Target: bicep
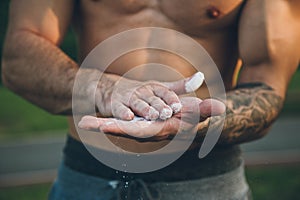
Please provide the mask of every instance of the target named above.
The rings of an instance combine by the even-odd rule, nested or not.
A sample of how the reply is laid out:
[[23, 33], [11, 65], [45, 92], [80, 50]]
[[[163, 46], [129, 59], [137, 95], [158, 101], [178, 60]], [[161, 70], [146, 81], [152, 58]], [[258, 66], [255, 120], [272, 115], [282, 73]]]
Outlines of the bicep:
[[73, 0], [16, 0], [12, 0], [10, 5], [9, 18], [9, 24], [7, 37], [19, 31], [29, 31], [46, 39], [52, 43], [58, 45], [61, 41], [67, 29], [71, 19], [73, 10]]
[[240, 74], [239, 83], [261, 82], [267, 84], [275, 90], [277, 94], [283, 97], [285, 94], [288, 83], [291, 77], [297, 68], [299, 63], [300, 41], [300, 31], [299, 22], [300, 16], [297, 11], [300, 7], [300, 3], [293, 1], [279, 0], [275, 1], [269, 0], [248, 0], [243, 9], [239, 25], [239, 49], [241, 58], [243, 62], [243, 66]]

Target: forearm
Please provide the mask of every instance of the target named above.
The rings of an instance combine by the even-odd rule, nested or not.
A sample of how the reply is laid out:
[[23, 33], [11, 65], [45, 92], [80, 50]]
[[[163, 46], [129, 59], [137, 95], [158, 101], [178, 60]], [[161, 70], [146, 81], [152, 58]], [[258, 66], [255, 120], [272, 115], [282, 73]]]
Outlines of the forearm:
[[[277, 117], [282, 107], [283, 99], [270, 87], [266, 85], [262, 84], [254, 84], [250, 85], [244, 85], [234, 90], [227, 93], [226, 106], [226, 117], [224, 123], [223, 130], [219, 140], [219, 144], [233, 144], [246, 142], [254, 140], [260, 138], [266, 134], [267, 130]], [[213, 117], [208, 121], [212, 127], [220, 126], [222, 122], [220, 117]]]
[[[77, 64], [60, 50], [56, 45], [41, 37], [29, 31], [20, 31], [18, 32], [7, 36], [3, 57], [3, 81], [6, 86], [18, 94], [34, 104], [46, 110], [51, 113], [58, 114], [72, 114], [72, 94], [75, 78], [79, 68]], [[101, 72], [95, 69], [87, 69], [81, 70], [82, 80], [81, 82], [86, 84], [98, 79], [98, 77]], [[86, 102], [88, 93], [86, 85], [82, 85], [82, 89], [76, 93], [78, 99]], [[82, 108], [82, 113], [87, 113], [92, 112]], [[113, 84], [105, 83], [109, 85]], [[109, 82], [109, 80], [104, 81]]]
[[50, 42], [43, 38], [29, 31], [24, 30], [7, 36], [3, 57], [3, 78], [5, 85], [16, 93], [33, 103], [52, 113], [63, 113], [67, 114], [71, 112], [71, 103], [72, 89], [75, 75], [78, 69], [77, 64], [64, 54], [60, 49]]

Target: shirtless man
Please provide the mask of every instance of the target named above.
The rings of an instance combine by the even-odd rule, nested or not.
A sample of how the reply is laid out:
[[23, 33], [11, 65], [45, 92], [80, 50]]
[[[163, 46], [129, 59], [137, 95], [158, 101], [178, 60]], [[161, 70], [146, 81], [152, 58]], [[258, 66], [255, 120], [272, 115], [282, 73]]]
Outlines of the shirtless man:
[[[133, 174], [117, 172], [95, 160], [86, 150], [78, 138], [73, 121], [69, 116], [70, 132], [64, 152], [64, 160], [57, 180], [50, 195], [50, 199], [115, 199], [119, 198], [138, 199], [154, 199], [159, 196], [164, 199], [249, 199], [249, 190], [243, 175], [243, 163], [241, 159], [238, 144], [262, 137], [278, 115], [283, 103], [288, 83], [299, 63], [300, 41], [299, 11], [300, 2], [296, 0], [229, 0], [199, 1], [189, 0], [185, 1], [153, 0], [50, 0], [11, 0], [10, 19], [3, 55], [3, 81], [6, 86], [29, 101], [54, 114], [70, 115], [72, 108], [72, 88], [79, 65], [61, 51], [59, 46], [69, 25], [73, 23], [78, 36], [79, 48], [79, 64], [98, 43], [111, 36], [123, 31], [139, 27], [161, 27], [173, 29], [189, 35], [206, 49], [220, 70], [227, 93], [226, 110], [227, 114], [222, 134], [218, 142], [218, 146], [204, 159], [198, 159], [195, 151], [191, 150], [175, 162], [163, 169], [154, 172], [142, 174]], [[146, 49], [129, 54], [113, 63], [108, 69], [98, 85], [96, 106], [102, 116], [111, 117], [113, 112], [115, 117], [129, 121], [135, 113], [145, 117], [151, 108], [141, 110], [133, 105], [110, 107], [105, 102], [110, 100], [109, 92], [118, 77], [138, 65], [151, 62], [155, 62], [172, 66], [186, 77], [192, 75], [195, 71], [189, 64], [178, 58], [160, 51], [155, 51]], [[160, 98], [165, 100], [160, 102], [161, 107], [171, 109], [173, 103], [180, 103], [180, 99], [172, 90], [176, 91], [176, 82], [168, 86], [152, 87], [150, 94], [155, 97], [155, 91], [166, 91]], [[159, 137], [152, 141], [141, 143], [133, 138], [111, 135], [111, 139], [120, 138], [120, 142], [133, 149], [145, 146], [161, 146], [166, 137]], [[211, 117], [203, 122], [199, 122], [199, 136], [194, 143], [201, 139], [209, 123], [213, 126], [218, 126], [219, 117]], [[232, 84], [239, 57], [243, 63], [237, 85]], [[171, 122], [160, 136], [168, 136], [175, 133]], [[95, 83], [94, 71], [87, 71], [88, 83]], [[207, 97], [204, 87], [196, 93], [200, 99]], [[116, 127], [107, 127], [106, 131], [118, 133]], [[87, 93], [82, 93], [88, 102], [91, 97]], [[156, 109], [158, 113], [154, 118], [159, 118], [162, 110]], [[112, 185], [110, 180], [118, 180], [118, 185]], [[130, 181], [129, 187], [123, 187], [125, 181]], [[170, 121], [175, 115], [165, 121]], [[167, 98], [173, 99], [168, 103]]]

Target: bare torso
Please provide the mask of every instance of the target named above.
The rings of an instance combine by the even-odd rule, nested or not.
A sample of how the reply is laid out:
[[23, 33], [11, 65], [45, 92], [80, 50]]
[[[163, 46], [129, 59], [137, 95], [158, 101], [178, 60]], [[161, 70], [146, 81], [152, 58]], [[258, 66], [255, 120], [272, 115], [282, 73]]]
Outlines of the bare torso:
[[[102, 41], [113, 35], [126, 30], [141, 27], [160, 27], [173, 29], [185, 33], [201, 44], [211, 56], [218, 67], [224, 80], [226, 90], [231, 88], [234, 70], [238, 59], [237, 38], [237, 27], [239, 12], [243, 4], [244, 0], [229, 0], [225, 1], [221, 0], [188, 0], [184, 1], [180, 0], [98, 0], [80, 0], [76, 9], [74, 21], [76, 30], [79, 37], [79, 60], [82, 61], [93, 48]], [[106, 71], [112, 73], [121, 75], [125, 73], [136, 66], [151, 62], [159, 63], [171, 66], [184, 76], [188, 76], [194, 73], [194, 68], [185, 61], [177, 56], [160, 51], [150, 50], [140, 50], [125, 55], [115, 61]], [[124, 142], [134, 150], [139, 143], [130, 139], [123, 138]], [[76, 138], [78, 137], [74, 128], [73, 120], [69, 119], [71, 135]], [[153, 147], [157, 148], [166, 142], [163, 141], [158, 143], [151, 143], [148, 149]], [[205, 92], [199, 91], [200, 97], [206, 97]], [[115, 136], [110, 136], [113, 141]], [[128, 141], [133, 144], [128, 145]], [[136, 75], [134, 78], [139, 79]], [[147, 145], [143, 142], [143, 146]]]

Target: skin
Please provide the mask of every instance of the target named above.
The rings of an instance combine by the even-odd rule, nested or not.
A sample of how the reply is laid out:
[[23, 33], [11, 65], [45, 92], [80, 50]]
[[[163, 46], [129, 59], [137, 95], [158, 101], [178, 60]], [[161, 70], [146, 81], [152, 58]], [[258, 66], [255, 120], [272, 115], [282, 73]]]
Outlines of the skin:
[[[225, 103], [227, 115], [219, 144], [233, 144], [250, 141], [262, 137], [280, 112], [288, 84], [299, 63], [300, 41], [299, 9], [300, 3], [296, 0], [229, 0], [225, 2], [221, 0], [207, 1], [186, 0], [183, 7], [181, 0], [170, 1], [166, 0], [159, 1], [151, 0], [136, 1], [122, 0], [117, 2], [109, 0], [80, 0], [80, 6], [72, 0], [41, 0], [37, 2], [33, 0], [12, 0], [10, 8], [10, 20], [3, 55], [3, 81], [6, 86], [29, 101], [54, 114], [70, 114], [73, 83], [79, 66], [58, 48], [69, 25], [73, 22], [78, 37], [79, 47], [79, 63], [100, 42], [112, 35], [133, 28], [149, 26], [155, 26], [175, 29], [189, 35], [203, 46], [211, 56], [220, 70], [227, 92], [227, 99]], [[112, 117], [114, 113], [126, 113], [114, 116], [126, 120], [131, 120], [136, 113], [145, 117], [149, 114], [150, 107], [126, 105], [124, 99], [118, 99], [115, 109], [107, 106], [111, 100], [110, 95], [113, 86], [119, 77], [130, 70], [134, 66], [151, 62], [156, 62], [171, 66], [186, 77], [191, 76], [195, 71], [186, 61], [176, 56], [153, 50], [141, 50], [122, 57], [110, 65], [106, 72], [102, 81], [96, 84], [98, 74], [96, 69], [91, 69], [84, 71], [87, 82], [91, 88], [97, 87], [97, 99], [96, 106], [100, 112], [102, 118], [90, 118], [82, 121], [92, 124], [93, 121], [116, 120], [103, 117]], [[135, 100], [143, 102], [151, 95], [165, 100], [160, 107], [170, 109], [172, 102], [183, 103], [181, 98], [176, 94], [176, 90], [182, 90], [185, 80], [166, 84], [155, 81], [146, 86], [147, 92]], [[131, 147], [161, 146], [165, 144], [164, 140], [178, 131], [178, 114], [174, 114], [171, 118], [167, 119], [163, 130], [154, 141], [145, 145], [130, 137], [119, 140]], [[205, 136], [205, 131], [210, 123], [217, 127], [219, 120], [218, 116], [209, 117], [209, 111], [205, 121], [201, 121], [197, 124], [199, 140]], [[246, 87], [236, 88], [232, 83], [234, 78], [233, 74], [239, 57], [244, 62], [237, 84], [251, 84]], [[124, 87], [131, 88], [130, 92], [136, 91], [136, 85], [143, 86], [143, 81], [133, 80], [128, 76]], [[98, 126], [87, 128], [116, 132], [114, 124], [105, 128], [97, 122]], [[78, 96], [84, 101], [89, 101], [93, 96], [85, 91], [81, 91]], [[70, 132], [73, 137], [79, 139], [72, 120], [69, 116]], [[111, 137], [112, 141], [118, 139], [120, 134], [126, 136], [138, 131], [129, 129], [127, 133], [120, 132]], [[202, 87], [197, 92], [197, 96], [202, 99], [208, 97], [206, 88]], [[154, 95], [162, 89], [169, 92], [166, 96]], [[153, 129], [161, 125], [159, 121], [152, 123]], [[92, 111], [82, 108], [82, 113], [87, 114]], [[172, 101], [165, 101], [172, 95]], [[214, 102], [222, 108], [221, 102]], [[242, 126], [239, 121], [247, 121]], [[126, 96], [129, 91], [121, 95]], [[159, 114], [152, 118], [159, 118]], [[158, 107], [157, 112], [162, 112]], [[133, 77], [139, 77], [136, 73]], [[251, 83], [263, 83], [258, 85]], [[159, 88], [153, 87], [159, 84]], [[116, 123], [122, 121], [112, 121]], [[84, 128], [85, 124], [80, 124]], [[128, 121], [124, 123], [133, 123]]]

